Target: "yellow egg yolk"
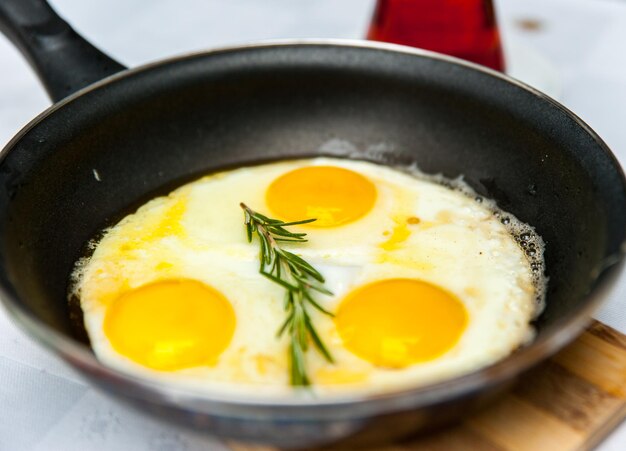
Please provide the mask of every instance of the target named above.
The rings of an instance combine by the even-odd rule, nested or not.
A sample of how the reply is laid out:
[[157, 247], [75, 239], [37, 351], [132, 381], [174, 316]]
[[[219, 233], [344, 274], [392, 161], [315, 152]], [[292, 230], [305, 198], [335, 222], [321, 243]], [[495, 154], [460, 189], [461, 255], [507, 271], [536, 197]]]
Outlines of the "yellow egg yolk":
[[171, 371], [214, 363], [219, 355], [229, 344], [234, 332], [236, 321], [234, 310], [228, 300], [216, 290], [198, 281], [183, 279], [157, 281], [124, 293], [108, 307], [104, 322], [104, 331], [114, 349], [135, 362], [155, 370]]
[[346, 348], [358, 356], [378, 366], [396, 368], [401, 368], [416, 363], [431, 360], [441, 355], [453, 347], [462, 335], [467, 323], [467, 315], [464, 305], [453, 295], [436, 286], [419, 280], [409, 279], [387, 279], [364, 286], [349, 294], [341, 303], [335, 317], [336, 326]]
[[309, 225], [313, 227], [336, 227], [353, 221], [363, 216], [371, 210], [377, 198], [376, 188], [372, 182], [363, 176], [351, 170], [330, 166], [311, 166], [297, 169], [284, 174], [273, 181], [266, 192], [266, 202], [274, 214], [286, 221], [294, 221], [311, 218], [318, 219]]

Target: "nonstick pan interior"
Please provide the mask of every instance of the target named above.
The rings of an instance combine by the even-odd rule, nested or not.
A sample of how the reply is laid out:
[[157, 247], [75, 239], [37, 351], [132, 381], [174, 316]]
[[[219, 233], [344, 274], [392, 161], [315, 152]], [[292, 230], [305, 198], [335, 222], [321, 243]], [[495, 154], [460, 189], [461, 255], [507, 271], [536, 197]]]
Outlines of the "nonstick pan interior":
[[215, 170], [278, 159], [328, 155], [367, 160], [390, 165], [417, 165], [421, 170], [453, 178], [461, 176], [480, 194], [495, 199], [500, 206], [536, 228], [547, 244], [545, 255], [549, 280], [547, 307], [538, 321], [538, 339], [545, 338], [594, 302], [590, 293], [602, 269], [619, 259], [626, 229], [626, 192], [620, 168], [599, 138], [580, 121], [551, 100], [487, 71], [424, 53], [386, 50], [384, 46], [313, 43], [254, 46], [185, 57], [121, 74], [54, 106], [9, 144], [0, 165], [0, 266], [3, 286], [20, 308], [62, 334], [72, 335], [66, 296], [69, 276], [86, 243], [143, 202], [186, 181]]

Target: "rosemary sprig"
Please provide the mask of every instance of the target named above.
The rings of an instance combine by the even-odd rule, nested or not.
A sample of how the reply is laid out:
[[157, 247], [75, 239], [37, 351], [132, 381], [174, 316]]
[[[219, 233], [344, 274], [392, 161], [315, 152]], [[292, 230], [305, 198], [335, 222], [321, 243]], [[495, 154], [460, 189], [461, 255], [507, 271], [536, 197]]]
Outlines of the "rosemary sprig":
[[269, 218], [240, 203], [244, 213], [248, 241], [251, 242], [254, 234], [258, 236], [260, 243], [260, 273], [269, 279], [285, 288], [285, 304], [286, 318], [276, 334], [279, 338], [287, 331], [290, 336], [289, 352], [291, 369], [290, 373], [291, 384], [297, 386], [309, 386], [310, 380], [306, 371], [304, 355], [309, 348], [309, 339], [328, 362], [333, 363], [333, 358], [317, 332], [307, 309], [308, 305], [327, 315], [334, 315], [322, 307], [313, 297], [314, 292], [330, 295], [333, 294], [323, 286], [325, 281], [322, 275], [312, 266], [302, 258], [282, 248], [278, 243], [285, 242], [306, 242], [306, 233], [295, 233], [288, 231], [285, 227], [313, 222], [315, 219], [287, 222]]

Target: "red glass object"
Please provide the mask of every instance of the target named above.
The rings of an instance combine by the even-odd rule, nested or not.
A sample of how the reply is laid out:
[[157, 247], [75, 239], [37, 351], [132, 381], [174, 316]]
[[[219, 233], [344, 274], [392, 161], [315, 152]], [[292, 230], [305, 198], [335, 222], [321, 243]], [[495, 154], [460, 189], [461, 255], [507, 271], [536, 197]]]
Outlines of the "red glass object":
[[491, 0], [378, 0], [367, 38], [373, 40], [409, 45], [455, 56], [502, 71], [504, 70], [504, 62], [501, 44], [492, 2]]

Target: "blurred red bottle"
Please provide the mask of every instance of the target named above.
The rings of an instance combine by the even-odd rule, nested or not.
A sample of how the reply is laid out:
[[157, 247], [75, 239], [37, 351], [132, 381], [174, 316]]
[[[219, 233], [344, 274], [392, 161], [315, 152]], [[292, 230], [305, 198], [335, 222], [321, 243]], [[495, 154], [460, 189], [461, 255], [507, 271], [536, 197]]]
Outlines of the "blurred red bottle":
[[504, 71], [504, 62], [500, 40], [492, 2], [491, 0], [378, 0], [367, 38], [373, 40], [403, 44], [444, 53], [478, 63], [500, 71]]

